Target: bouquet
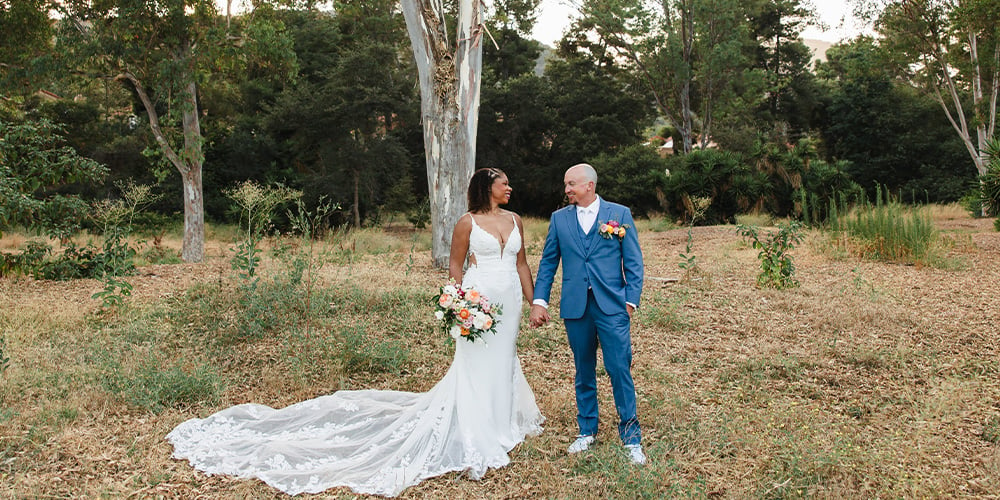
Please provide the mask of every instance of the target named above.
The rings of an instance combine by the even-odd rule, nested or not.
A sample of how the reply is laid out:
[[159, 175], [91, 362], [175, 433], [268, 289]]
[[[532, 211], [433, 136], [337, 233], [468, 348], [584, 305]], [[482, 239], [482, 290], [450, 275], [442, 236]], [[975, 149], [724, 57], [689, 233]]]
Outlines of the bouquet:
[[454, 339], [463, 338], [471, 342], [481, 338], [487, 333], [496, 333], [497, 316], [501, 314], [502, 310], [501, 306], [493, 304], [477, 290], [471, 287], [463, 287], [452, 280], [447, 284], [441, 287], [436, 304], [435, 318], [443, 323], [443, 327]]

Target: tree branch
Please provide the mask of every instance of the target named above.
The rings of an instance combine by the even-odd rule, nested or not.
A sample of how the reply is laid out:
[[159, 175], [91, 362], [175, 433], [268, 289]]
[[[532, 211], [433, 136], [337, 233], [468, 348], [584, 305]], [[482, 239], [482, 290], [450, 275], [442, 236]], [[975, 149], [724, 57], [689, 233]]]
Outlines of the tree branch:
[[139, 79], [135, 75], [127, 71], [115, 77], [116, 80], [126, 80], [132, 84], [141, 100], [149, 118], [151, 129], [157, 142], [168, 159], [178, 170], [181, 173], [186, 175], [189, 170], [188, 165], [183, 162], [173, 149], [160, 127], [158, 115], [152, 102]]

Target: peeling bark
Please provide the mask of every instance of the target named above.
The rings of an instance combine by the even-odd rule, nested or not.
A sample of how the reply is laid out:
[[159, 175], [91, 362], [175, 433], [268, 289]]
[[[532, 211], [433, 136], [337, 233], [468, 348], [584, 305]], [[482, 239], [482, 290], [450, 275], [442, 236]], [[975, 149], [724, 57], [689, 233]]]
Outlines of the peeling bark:
[[466, 190], [474, 169], [482, 61], [482, 32], [481, 19], [482, 5], [480, 0], [461, 0], [455, 44], [449, 43], [442, 3], [431, 0], [401, 0], [402, 7], [417, 66], [421, 93], [421, 106], [432, 230], [432, 257], [436, 267], [447, 268], [453, 226], [467, 209]]

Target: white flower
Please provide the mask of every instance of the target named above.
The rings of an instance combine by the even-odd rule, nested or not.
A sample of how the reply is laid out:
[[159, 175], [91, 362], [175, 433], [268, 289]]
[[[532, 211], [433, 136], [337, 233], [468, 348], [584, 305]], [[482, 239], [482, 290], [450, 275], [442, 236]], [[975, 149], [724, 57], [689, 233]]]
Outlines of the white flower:
[[452, 337], [457, 340], [461, 335], [461, 327], [457, 324], [452, 326], [449, 332]]
[[475, 312], [473, 315], [473, 326], [477, 329], [484, 329], [486, 323], [488, 319], [487, 315], [480, 312]]
[[434, 314], [436, 319], [439, 320], [439, 321], [444, 319], [444, 312], [441, 310], [436, 310]]
[[454, 285], [448, 284], [450, 285], [445, 285], [442, 290], [442, 293], [449, 295], [454, 296], [457, 294], [458, 290], [455, 285]]

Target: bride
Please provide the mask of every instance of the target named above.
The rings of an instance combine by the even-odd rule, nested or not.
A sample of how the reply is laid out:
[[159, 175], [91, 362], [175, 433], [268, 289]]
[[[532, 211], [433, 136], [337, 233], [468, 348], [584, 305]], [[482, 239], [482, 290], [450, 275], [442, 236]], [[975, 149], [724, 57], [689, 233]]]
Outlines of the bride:
[[[206, 473], [258, 478], [287, 494], [314, 493], [343, 485], [359, 493], [393, 496], [424, 479], [453, 471], [465, 471], [474, 479], [480, 479], [489, 468], [503, 467], [510, 462], [507, 453], [527, 436], [539, 434], [543, 420], [515, 353], [523, 298], [532, 301], [533, 285], [523, 243], [523, 228], [517, 215], [499, 207], [509, 201], [511, 188], [504, 172], [488, 168], [475, 171], [468, 189], [469, 212], [461, 217], [453, 231], [449, 275], [465, 287], [474, 287], [495, 304], [503, 305], [495, 333], [475, 342], [457, 338], [453, 361], [445, 377], [426, 393], [366, 390], [340, 391], [279, 409], [256, 404], [243, 404], [226, 409], [203, 419], [190, 419], [172, 430], [165, 438], [174, 445], [174, 458], [188, 459], [193, 467]], [[465, 259], [470, 265], [463, 277]]]

